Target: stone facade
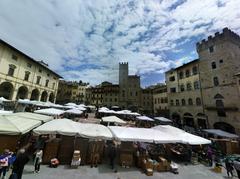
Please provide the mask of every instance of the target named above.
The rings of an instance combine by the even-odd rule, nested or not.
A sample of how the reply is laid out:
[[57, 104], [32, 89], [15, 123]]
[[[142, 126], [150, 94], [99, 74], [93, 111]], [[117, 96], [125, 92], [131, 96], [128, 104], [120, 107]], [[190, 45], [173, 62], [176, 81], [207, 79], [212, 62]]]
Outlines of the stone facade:
[[207, 40], [203, 40], [199, 43], [197, 43], [197, 51], [199, 55], [200, 61], [200, 76], [203, 96], [203, 100], [205, 109], [205, 113], [208, 117], [210, 127], [220, 128], [227, 131], [240, 133], [240, 100], [239, 87], [236, 75], [240, 70], [240, 37], [229, 29], [225, 28], [222, 33], [215, 33], [215, 36], [209, 36]]
[[152, 115], [153, 113], [153, 89], [151, 88], [145, 88], [147, 89], [142, 89], [141, 94], [141, 108], [139, 109], [142, 109], [138, 112], [142, 112], [140, 113], [147, 115]]
[[48, 65], [41, 61], [37, 61], [7, 43], [1, 40], [0, 41], [0, 96], [11, 100], [24, 99], [47, 101], [55, 102], [59, 79], [61, 76], [49, 69]]
[[157, 116], [169, 117], [169, 112], [168, 101], [167, 90], [167, 86], [164, 84], [160, 84], [153, 87], [153, 105], [154, 115]]
[[120, 90], [119, 99], [119, 106], [126, 109], [127, 108], [132, 110], [136, 110], [140, 108], [141, 98], [141, 97], [140, 76], [134, 75], [129, 75], [128, 70], [128, 63], [120, 63], [119, 66], [119, 86]]
[[81, 82], [71, 81], [67, 81], [61, 80], [59, 83], [59, 87], [57, 95], [57, 103], [64, 104], [69, 102], [73, 102], [78, 104], [87, 102], [86, 101], [86, 88], [88, 84], [89, 83], [84, 83], [80, 81]]
[[199, 72], [199, 60], [197, 59], [189, 63], [183, 65], [175, 69], [171, 69], [170, 71], [166, 72], [166, 80], [168, 99], [168, 104], [170, 112], [170, 116], [173, 120], [179, 126], [195, 127], [199, 127], [206, 128], [207, 124], [206, 116], [204, 115], [204, 111], [202, 101], [202, 97], [200, 85]]

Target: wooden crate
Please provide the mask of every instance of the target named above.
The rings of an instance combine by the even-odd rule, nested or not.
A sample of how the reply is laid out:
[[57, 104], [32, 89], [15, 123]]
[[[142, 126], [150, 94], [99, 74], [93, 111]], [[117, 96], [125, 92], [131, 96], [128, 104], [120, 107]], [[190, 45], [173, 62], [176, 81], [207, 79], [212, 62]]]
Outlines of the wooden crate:
[[133, 154], [131, 153], [122, 153], [121, 151], [119, 158], [119, 162], [121, 166], [129, 166], [129, 167], [133, 165]]

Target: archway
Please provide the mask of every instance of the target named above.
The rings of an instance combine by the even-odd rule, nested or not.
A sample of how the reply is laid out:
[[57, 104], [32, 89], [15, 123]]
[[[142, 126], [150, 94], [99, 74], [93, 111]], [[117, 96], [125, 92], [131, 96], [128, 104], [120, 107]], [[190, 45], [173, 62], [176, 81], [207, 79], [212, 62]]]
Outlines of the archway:
[[206, 129], [207, 127], [207, 116], [206, 115], [202, 113], [198, 113], [196, 117], [197, 119], [197, 121], [198, 127], [202, 129]]
[[183, 120], [185, 125], [190, 127], [194, 127], [194, 120], [193, 115], [189, 113], [185, 113], [183, 116]]
[[181, 118], [179, 114], [178, 113], [174, 113], [172, 114], [172, 118], [173, 122], [177, 125], [176, 126], [181, 128], [182, 126]]
[[231, 133], [235, 133], [235, 128], [231, 125], [227, 123], [223, 122], [218, 122], [214, 123], [213, 127], [216, 129], [220, 129], [227, 132]]
[[26, 99], [28, 94], [28, 88], [26, 86], [22, 86], [18, 89], [17, 98], [18, 99]]
[[49, 101], [53, 103], [54, 101], [54, 94], [52, 92], [49, 97]]
[[7, 99], [11, 100], [13, 93], [14, 89], [12, 84], [9, 82], [4, 82], [0, 84], [0, 97], [3, 97]]
[[48, 93], [45, 91], [43, 91], [41, 97], [41, 101], [46, 102], [47, 101]]
[[30, 100], [39, 100], [39, 97], [40, 93], [38, 89], [34, 89], [31, 94], [31, 96]]

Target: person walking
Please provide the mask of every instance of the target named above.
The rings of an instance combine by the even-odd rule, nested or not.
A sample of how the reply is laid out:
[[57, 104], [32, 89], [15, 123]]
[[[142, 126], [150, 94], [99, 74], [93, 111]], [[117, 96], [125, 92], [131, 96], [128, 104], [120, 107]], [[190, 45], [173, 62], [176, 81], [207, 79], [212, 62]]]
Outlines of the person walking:
[[110, 160], [110, 165], [113, 170], [114, 168], [114, 162], [116, 155], [116, 149], [114, 143], [111, 143], [109, 147], [109, 151], [108, 155]]
[[40, 149], [39, 148], [36, 152], [35, 159], [34, 160], [34, 164], [35, 172], [38, 173], [39, 173], [40, 169], [40, 166], [42, 161], [43, 151]]
[[3, 177], [2, 178], [4, 179], [9, 168], [9, 162], [10, 164], [9, 160], [12, 156], [13, 153], [11, 152], [7, 149], [5, 149], [4, 154], [0, 156], [0, 177], [1, 177], [3, 173]]
[[213, 163], [213, 152], [211, 147], [209, 146], [208, 145], [207, 152], [207, 159], [208, 157], [209, 166], [212, 167]]
[[236, 160], [233, 162], [235, 170], [236, 170], [238, 177], [240, 179], [240, 159]]
[[[233, 165], [230, 161], [231, 160], [227, 159], [225, 161], [225, 165], [227, 172], [228, 177], [234, 177], [233, 176], [233, 172], [232, 171], [234, 170]], [[230, 175], [231, 175], [232, 176], [230, 176]]]
[[13, 164], [13, 168], [12, 173], [17, 176], [17, 179], [21, 179], [22, 177], [24, 166], [28, 163], [29, 159], [29, 158], [25, 150], [26, 149], [20, 149], [17, 155], [16, 159]]

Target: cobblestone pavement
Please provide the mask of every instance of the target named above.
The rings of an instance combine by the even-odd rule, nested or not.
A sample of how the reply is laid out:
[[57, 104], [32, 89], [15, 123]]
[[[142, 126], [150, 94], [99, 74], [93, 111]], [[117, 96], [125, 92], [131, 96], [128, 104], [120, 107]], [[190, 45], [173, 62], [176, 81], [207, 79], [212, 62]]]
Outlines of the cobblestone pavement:
[[223, 169], [223, 173], [216, 173], [211, 170], [211, 168], [200, 165], [202, 164], [196, 165], [185, 165], [179, 164], [179, 174], [175, 174], [168, 172], [154, 172], [154, 176], [147, 176], [138, 169], [133, 167], [128, 169], [124, 168], [118, 166], [118, 172], [116, 173], [112, 170], [106, 165], [101, 165], [97, 168], [91, 168], [88, 166], [81, 166], [77, 169], [72, 169], [67, 166], [60, 166], [57, 168], [50, 168], [46, 165], [42, 165], [40, 173], [33, 173], [33, 166], [29, 165], [25, 166], [24, 174], [22, 178], [25, 179], [80, 179], [78, 178], [87, 179], [143, 179], [147, 178], [156, 179], [226, 179], [227, 175], [225, 169]]

